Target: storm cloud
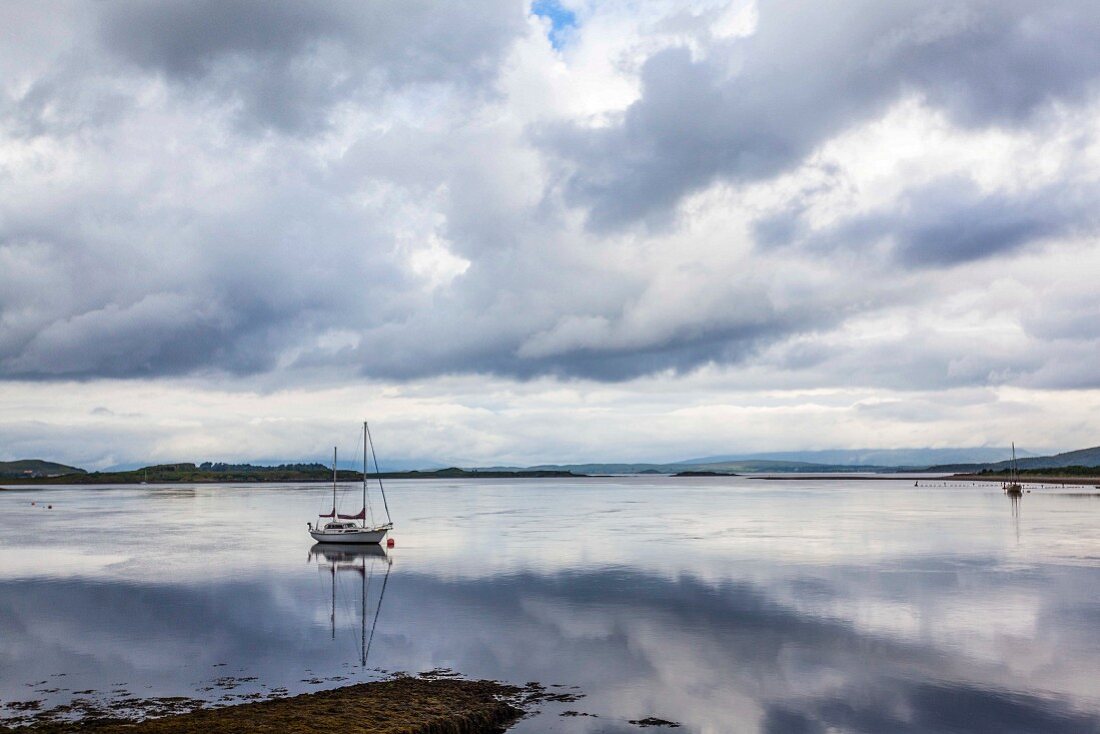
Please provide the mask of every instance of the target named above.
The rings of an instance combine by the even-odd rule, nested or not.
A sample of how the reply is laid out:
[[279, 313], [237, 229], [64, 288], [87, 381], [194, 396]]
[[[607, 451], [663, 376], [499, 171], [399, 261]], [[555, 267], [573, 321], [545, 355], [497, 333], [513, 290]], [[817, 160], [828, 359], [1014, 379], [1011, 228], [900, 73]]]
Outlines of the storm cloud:
[[762, 0], [758, 5], [759, 23], [752, 35], [707, 45], [695, 52], [681, 45], [660, 51], [647, 58], [640, 70], [640, 96], [613, 125], [592, 128], [570, 123], [547, 133], [546, 146], [575, 165], [565, 187], [568, 200], [589, 210], [590, 226], [602, 230], [668, 214], [683, 197], [717, 180], [752, 181], [770, 178], [799, 164], [828, 138], [877, 116], [904, 95], [916, 95], [963, 127], [1024, 125], [1057, 103], [1075, 104], [1095, 93], [1100, 66], [1100, 50], [1093, 41], [1100, 29], [1100, 19], [1088, 3], [1063, 3], [1043, 7], [1021, 2], [815, 2], [804, 0]]
[[475, 3], [468, 6], [444, 5], [421, 1], [398, 3], [298, 3], [286, 1], [235, 0], [188, 3], [161, 1], [150, 3], [121, 0], [106, 4], [100, 26], [103, 45], [124, 60], [189, 88], [198, 102], [206, 95], [237, 106], [243, 123], [290, 132], [309, 132], [326, 122], [337, 106], [371, 106], [391, 88], [417, 84], [455, 84], [475, 88], [491, 80], [509, 43], [524, 29], [523, 6], [502, 0]]
[[1100, 199], [1094, 186], [1067, 186], [1060, 183], [1023, 191], [984, 191], [971, 179], [964, 176], [952, 176], [910, 189], [887, 207], [854, 217], [815, 232], [798, 211], [787, 211], [756, 223], [757, 242], [765, 246], [797, 244], [811, 252], [825, 253], [842, 248], [869, 250], [886, 241], [893, 259], [902, 267], [942, 267], [990, 258], [1022, 247], [1072, 235], [1094, 236], [1097, 231], [1097, 209]]

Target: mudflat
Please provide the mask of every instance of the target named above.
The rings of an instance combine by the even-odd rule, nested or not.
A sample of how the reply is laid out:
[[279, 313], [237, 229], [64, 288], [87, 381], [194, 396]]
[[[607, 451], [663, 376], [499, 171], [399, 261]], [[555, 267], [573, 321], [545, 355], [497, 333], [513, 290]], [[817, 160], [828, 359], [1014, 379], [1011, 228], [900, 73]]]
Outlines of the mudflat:
[[95, 719], [72, 722], [42, 722], [20, 730], [28, 732], [76, 732], [162, 734], [279, 732], [289, 734], [324, 731], [338, 731], [350, 734], [478, 734], [502, 731], [524, 713], [518, 705], [526, 690], [492, 681], [455, 679], [401, 677], [392, 680], [363, 683], [335, 689], [220, 708], [204, 709], [142, 721]]

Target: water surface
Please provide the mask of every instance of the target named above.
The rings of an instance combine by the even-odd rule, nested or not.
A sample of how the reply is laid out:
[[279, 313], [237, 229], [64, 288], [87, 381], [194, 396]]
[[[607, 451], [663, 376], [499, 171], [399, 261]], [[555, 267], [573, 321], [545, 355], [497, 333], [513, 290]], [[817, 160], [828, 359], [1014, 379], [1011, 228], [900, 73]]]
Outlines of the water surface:
[[179, 695], [229, 703], [274, 690], [295, 693], [376, 678], [387, 672], [450, 668], [469, 676], [580, 687], [582, 700], [546, 704], [515, 732], [641, 732], [631, 721], [651, 715], [683, 724], [678, 732], [957, 732], [1100, 732], [1100, 498], [1083, 489], [1036, 489], [1014, 506], [994, 484], [913, 488], [911, 482], [639, 477], [583, 480], [395, 481], [388, 486], [397, 546], [385, 555], [313, 551], [305, 528], [331, 491], [316, 485], [53, 488], [0, 492], [0, 715], [13, 716], [12, 702], [40, 700], [44, 709], [83, 696], [104, 700]]

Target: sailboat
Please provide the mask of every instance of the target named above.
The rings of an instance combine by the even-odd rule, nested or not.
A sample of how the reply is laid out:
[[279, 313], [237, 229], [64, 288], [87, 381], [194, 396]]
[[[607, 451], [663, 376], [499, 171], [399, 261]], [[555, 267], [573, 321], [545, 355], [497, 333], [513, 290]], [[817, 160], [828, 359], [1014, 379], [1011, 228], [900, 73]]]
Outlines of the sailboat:
[[[334, 447], [333, 472], [333, 493], [331, 512], [319, 514], [318, 518], [331, 518], [322, 526], [319, 520], [316, 529], [311, 523], [307, 523], [311, 537], [319, 543], [364, 544], [378, 544], [393, 527], [388, 508], [368, 423], [364, 421], [363, 430], [362, 507], [359, 512], [351, 515], [339, 514], [336, 509], [337, 475], [337, 455]], [[368, 468], [367, 453], [368, 445], [374, 460], [376, 474], [386, 514], [386, 523], [368, 526], [367, 522], [369, 507], [367, 499], [367, 474]]]
[[1005, 492], [1011, 497], [1021, 497], [1023, 492], [1022, 487], [1019, 482], [1019, 477], [1015, 451], [1013, 441], [1012, 446], [1012, 461], [1013, 473], [1011, 482], [1005, 486]]

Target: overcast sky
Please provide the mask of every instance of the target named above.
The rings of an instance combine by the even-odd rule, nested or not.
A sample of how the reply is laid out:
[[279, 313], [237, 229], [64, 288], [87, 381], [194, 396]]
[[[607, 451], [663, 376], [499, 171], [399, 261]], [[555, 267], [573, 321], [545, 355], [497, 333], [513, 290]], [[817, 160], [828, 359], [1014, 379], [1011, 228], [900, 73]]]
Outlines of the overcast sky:
[[105, 0], [98, 2], [7, 2], [0, 5], [0, 458], [39, 457], [99, 467], [134, 461], [320, 459], [334, 442], [352, 448], [360, 419], [371, 418], [383, 457], [473, 464], [672, 459], [719, 453], [820, 448], [1022, 445], [1034, 451], [1100, 445], [1100, 7], [1092, 0], [761, 0], [757, 2], [581, 0], [302, 2], [295, 0]]

